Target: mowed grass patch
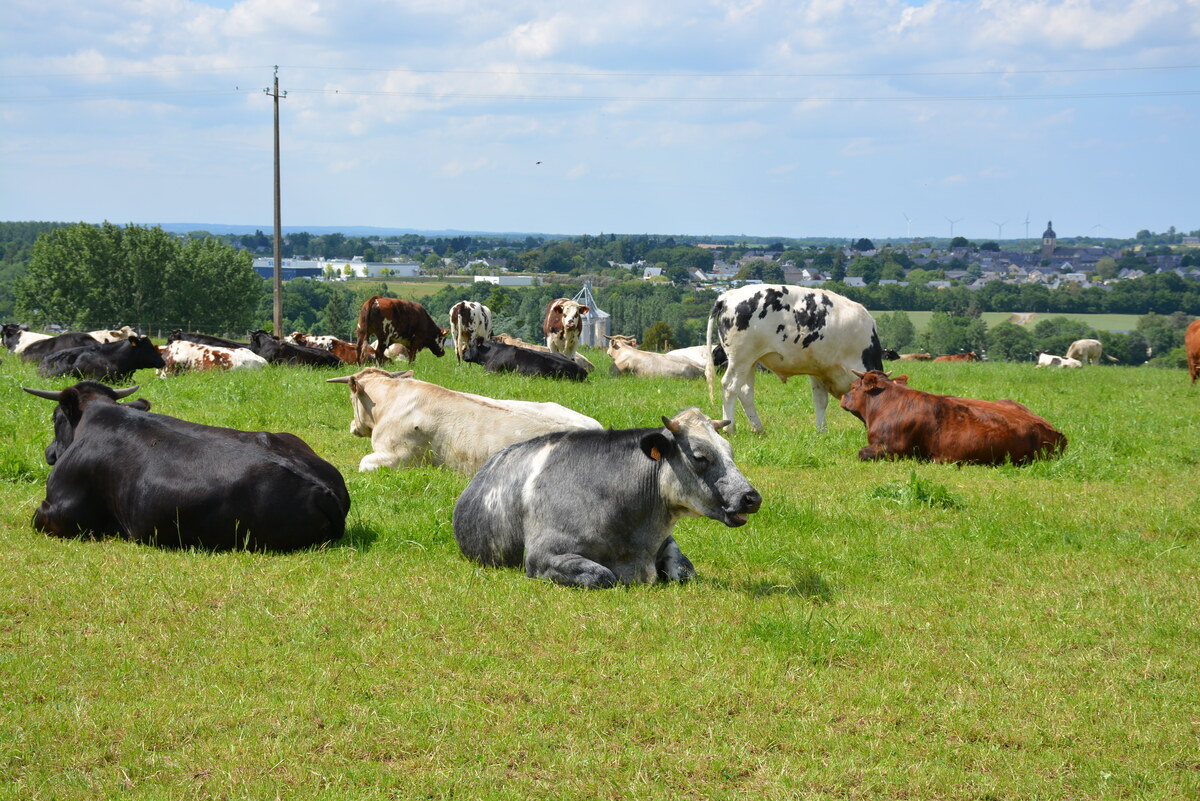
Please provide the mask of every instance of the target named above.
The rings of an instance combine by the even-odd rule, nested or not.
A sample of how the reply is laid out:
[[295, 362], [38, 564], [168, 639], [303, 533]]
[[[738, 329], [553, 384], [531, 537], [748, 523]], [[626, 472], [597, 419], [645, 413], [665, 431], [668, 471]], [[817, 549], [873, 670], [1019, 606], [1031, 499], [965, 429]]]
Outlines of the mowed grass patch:
[[[156, 411], [215, 425], [296, 433], [342, 470], [353, 498], [347, 538], [326, 548], [290, 555], [159, 550], [117, 541], [61, 541], [33, 532], [28, 520], [43, 496], [52, 403], [21, 393], [20, 385], [58, 388], [9, 355], [0, 367], [0, 427], [0, 796], [35, 799], [233, 797], [405, 798], [688, 797], [1185, 798], [1200, 795], [1194, 696], [1200, 659], [1196, 471], [1200, 397], [1183, 372], [1107, 366], [1060, 372], [1013, 364], [912, 364], [901, 369], [920, 390], [1022, 402], [1066, 433], [1071, 443], [1063, 458], [1026, 467], [960, 467], [908, 462], [860, 463], [863, 425], [831, 403], [828, 432], [816, 433], [808, 380], [759, 376], [757, 398], [767, 435], [751, 435], [740, 412], [731, 440], [740, 466], [765, 497], [763, 510], [741, 529], [689, 518], [675, 535], [698, 569], [692, 584], [580, 592], [526, 579], [521, 571], [480, 568], [460, 557], [451, 532], [452, 507], [470, 478], [437, 468], [357, 473], [370, 442], [350, 436], [347, 388], [324, 380], [354, 371], [274, 367], [255, 373], [136, 377]], [[416, 377], [466, 392], [561, 402], [613, 427], [648, 426], [691, 405], [720, 416], [701, 382], [610, 378], [604, 353], [587, 351], [598, 370], [582, 385], [486, 374], [476, 366], [420, 354]]]
[[[1136, 331], [1139, 315], [1129, 314], [1051, 313], [1026, 313], [1016, 314], [1008, 312], [983, 312], [980, 316], [989, 329], [1003, 322], [1013, 322], [1032, 329], [1039, 321], [1061, 317], [1083, 323], [1099, 331]], [[930, 311], [911, 311], [906, 312], [919, 333], [928, 329], [930, 320], [934, 312]], [[873, 311], [872, 314], [877, 317], [888, 312]]]

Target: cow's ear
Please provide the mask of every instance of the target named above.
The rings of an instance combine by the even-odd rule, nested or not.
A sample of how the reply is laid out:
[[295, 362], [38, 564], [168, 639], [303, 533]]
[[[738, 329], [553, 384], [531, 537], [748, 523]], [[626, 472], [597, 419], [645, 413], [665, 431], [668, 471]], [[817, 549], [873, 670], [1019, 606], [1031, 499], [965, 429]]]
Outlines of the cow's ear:
[[81, 397], [78, 391], [73, 387], [69, 387], [61, 391], [59, 399], [59, 407], [64, 413], [71, 425], [77, 424], [82, 415], [82, 408]]
[[898, 383], [907, 386], [909, 375], [902, 375], [895, 378], [891, 379], [894, 383]]
[[590, 307], [581, 305], [579, 308], [579, 312], [581, 315], [586, 314], [590, 311]]
[[352, 394], [357, 394], [359, 390], [359, 384], [355, 376], [349, 376], [349, 387]]
[[133, 401], [119, 404], [126, 407], [143, 411], [150, 411], [151, 405], [149, 401], [143, 398], [140, 398]]
[[655, 430], [644, 435], [639, 443], [642, 451], [646, 456], [655, 461], [659, 461], [673, 454], [676, 448], [675, 440], [664, 432]]

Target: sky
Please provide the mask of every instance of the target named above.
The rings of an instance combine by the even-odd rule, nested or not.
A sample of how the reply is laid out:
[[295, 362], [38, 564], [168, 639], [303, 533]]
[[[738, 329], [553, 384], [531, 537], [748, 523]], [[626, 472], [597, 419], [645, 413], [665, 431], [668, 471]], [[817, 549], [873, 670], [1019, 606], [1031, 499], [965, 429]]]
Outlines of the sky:
[[282, 221], [285, 226], [362, 226], [459, 231], [883, 238], [962, 235], [977, 241], [1038, 237], [1050, 220], [1059, 236], [1132, 237], [1138, 230], [1200, 229], [1200, 0], [792, 0], [573, 0], [88, 0], [6, 0], [0, 7], [0, 220], [273, 226], [273, 100], [266, 92], [278, 66]]

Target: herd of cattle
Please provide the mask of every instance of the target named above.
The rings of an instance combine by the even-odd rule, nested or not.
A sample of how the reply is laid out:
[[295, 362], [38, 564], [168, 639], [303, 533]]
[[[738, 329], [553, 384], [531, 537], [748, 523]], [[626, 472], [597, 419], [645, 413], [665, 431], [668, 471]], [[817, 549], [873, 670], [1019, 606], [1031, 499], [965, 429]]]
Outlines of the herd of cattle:
[[[12, 323], [3, 326], [3, 344], [50, 376], [85, 379], [61, 391], [25, 389], [55, 403], [46, 498], [34, 515], [34, 528], [59, 536], [114, 535], [171, 546], [287, 551], [337, 539], [343, 535], [350, 498], [340, 472], [297, 437], [200, 425], [153, 412], [145, 399], [121, 402], [138, 387], [115, 390], [101, 382], [123, 382], [137, 369], [154, 368], [164, 377], [184, 370], [259, 368], [269, 363], [328, 366], [359, 364], [356, 374], [326, 379], [348, 385], [353, 416], [350, 434], [371, 439], [371, 452], [358, 464], [361, 471], [421, 465], [443, 466], [473, 476], [453, 512], [453, 531], [463, 554], [485, 565], [525, 566], [527, 575], [587, 587], [691, 578], [695, 571], [670, 534], [680, 517], [702, 516], [740, 527], [763, 501], [735, 464], [728, 440], [739, 401], [753, 432], [764, 431], [753, 400], [757, 372], [810, 377], [818, 430], [823, 428], [830, 394], [866, 426], [868, 445], [858, 453], [861, 460], [906, 457], [961, 464], [1023, 464], [1063, 453], [1067, 437], [1021, 404], [924, 393], [884, 370], [884, 359], [925, 360], [930, 354], [900, 354], [882, 349], [872, 317], [861, 305], [828, 291], [781, 285], [749, 285], [721, 294], [710, 313], [706, 345], [661, 353], [641, 351], [632, 337], [611, 336], [607, 346], [613, 375], [707, 379], [711, 400], [716, 369], [723, 365], [721, 421], [690, 408], [652, 428], [606, 431], [597, 420], [558, 404], [499, 399], [450, 390], [380, 366], [393, 357], [413, 362], [422, 349], [441, 357], [450, 334], [457, 359], [492, 371], [585, 381], [593, 365], [577, 351], [586, 306], [561, 297], [546, 309], [544, 347], [493, 333], [490, 309], [465, 300], [451, 308], [449, 329], [440, 328], [422, 305], [374, 296], [361, 309], [355, 343], [297, 333], [281, 340], [256, 330], [243, 342], [174, 330], [162, 348], [128, 328], [47, 336]], [[1099, 342], [1082, 339], [1063, 358], [1046, 354], [1039, 363], [1074, 366], [1100, 361]], [[1199, 320], [1189, 327], [1186, 339], [1192, 383], [1200, 370]], [[934, 359], [976, 361], [972, 352]]]

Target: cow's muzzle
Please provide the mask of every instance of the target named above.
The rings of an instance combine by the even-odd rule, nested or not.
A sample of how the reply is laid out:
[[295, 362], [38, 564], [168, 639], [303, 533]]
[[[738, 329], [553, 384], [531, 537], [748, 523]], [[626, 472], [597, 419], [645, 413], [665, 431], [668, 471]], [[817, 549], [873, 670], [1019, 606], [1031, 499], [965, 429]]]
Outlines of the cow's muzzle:
[[740, 498], [737, 504], [723, 508], [723, 522], [730, 527], [738, 527], [747, 523], [749, 514], [757, 512], [761, 507], [763, 497], [755, 490], [751, 489]]

